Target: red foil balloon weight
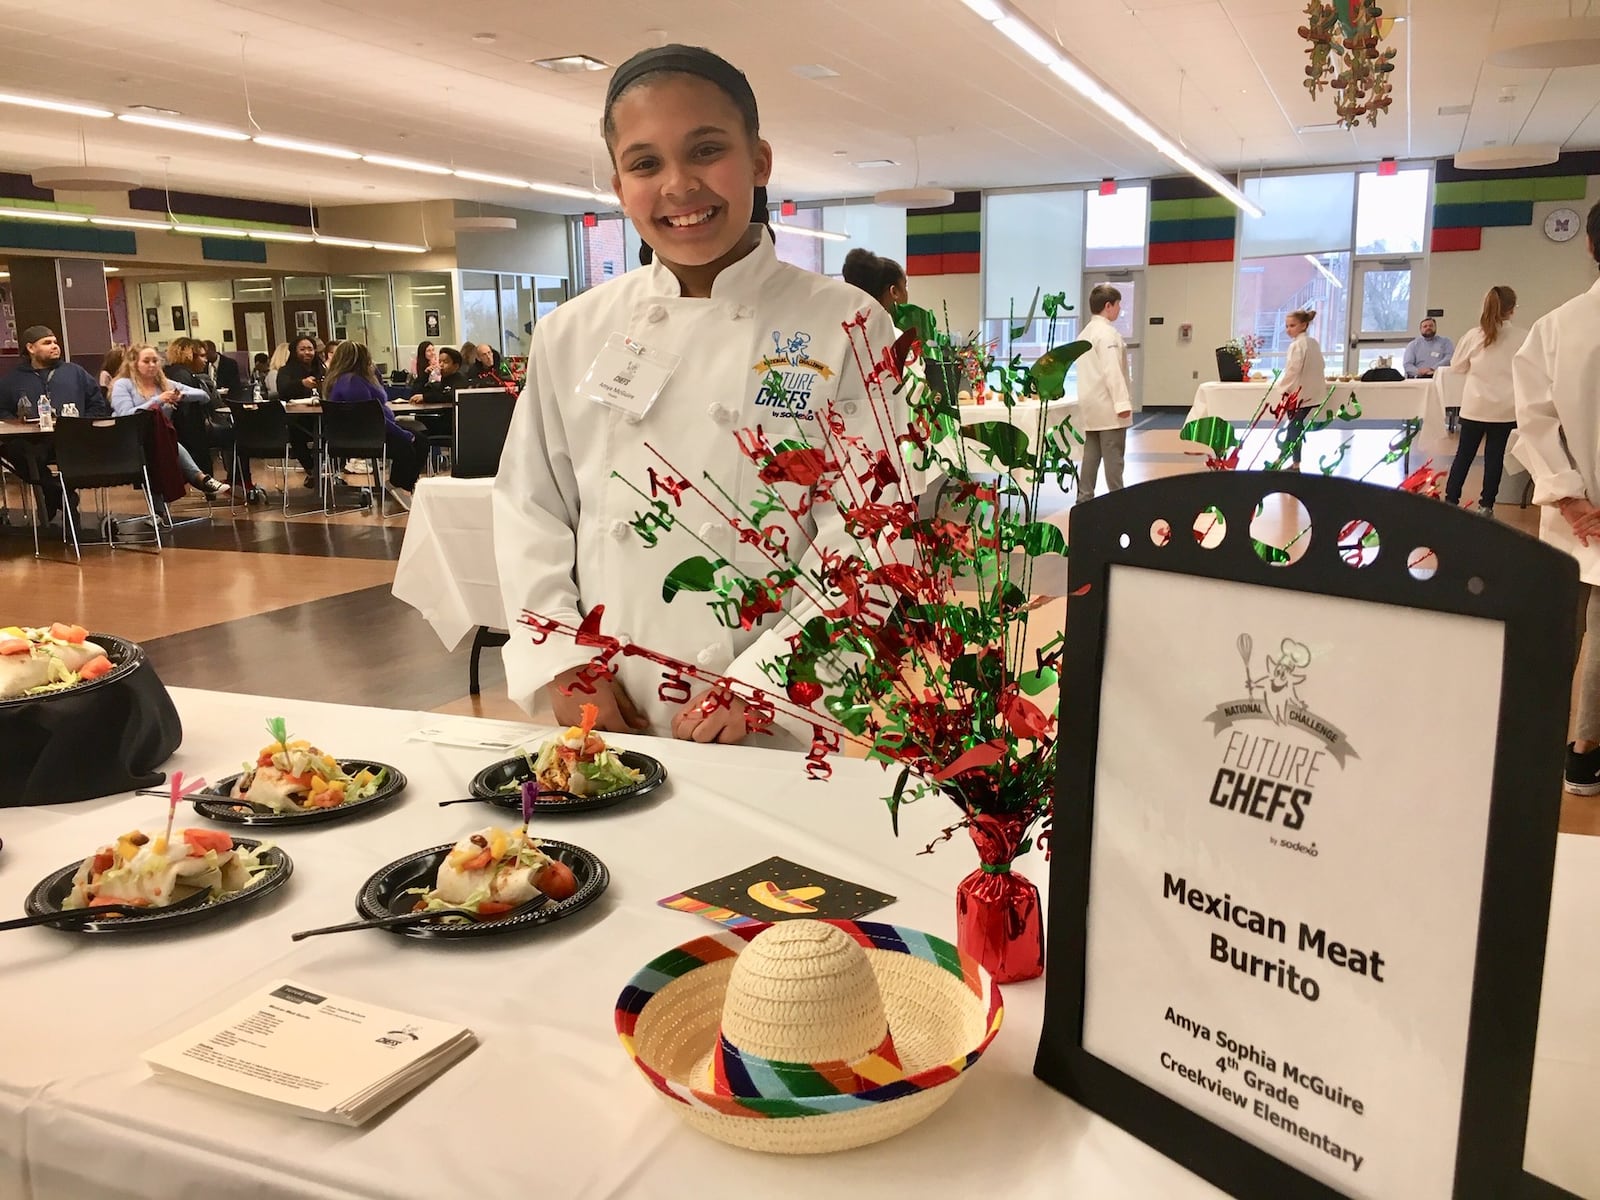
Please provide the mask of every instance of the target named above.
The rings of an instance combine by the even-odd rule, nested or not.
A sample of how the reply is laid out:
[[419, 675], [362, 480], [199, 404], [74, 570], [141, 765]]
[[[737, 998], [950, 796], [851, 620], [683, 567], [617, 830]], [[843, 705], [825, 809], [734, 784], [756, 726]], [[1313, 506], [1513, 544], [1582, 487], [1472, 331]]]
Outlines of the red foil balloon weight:
[[1038, 977], [1043, 972], [1044, 956], [1041, 903], [1038, 887], [1011, 867], [1025, 838], [1029, 820], [1022, 815], [975, 814], [968, 828], [979, 853], [980, 867], [964, 879], [957, 887], [958, 948], [984, 966], [998, 983], [1010, 983]]

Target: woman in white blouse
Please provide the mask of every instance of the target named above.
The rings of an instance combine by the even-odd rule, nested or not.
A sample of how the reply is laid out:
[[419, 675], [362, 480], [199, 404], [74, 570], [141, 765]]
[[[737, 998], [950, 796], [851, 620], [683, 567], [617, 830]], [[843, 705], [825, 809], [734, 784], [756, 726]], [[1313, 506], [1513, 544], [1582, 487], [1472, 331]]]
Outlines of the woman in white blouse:
[[1285, 331], [1291, 339], [1286, 366], [1278, 381], [1277, 388], [1282, 399], [1289, 404], [1283, 437], [1291, 447], [1292, 470], [1300, 470], [1306, 420], [1326, 400], [1325, 362], [1319, 343], [1307, 332], [1317, 314], [1310, 310], [1296, 310], [1285, 317]]
[[1447, 481], [1445, 501], [1456, 506], [1481, 442], [1484, 446], [1483, 484], [1477, 511], [1491, 517], [1502, 477], [1504, 457], [1509, 435], [1516, 426], [1516, 409], [1512, 375], [1514, 358], [1528, 336], [1526, 330], [1511, 323], [1517, 303], [1516, 293], [1508, 286], [1494, 286], [1486, 294], [1479, 323], [1458, 341], [1450, 366], [1452, 371], [1465, 376], [1458, 448]]

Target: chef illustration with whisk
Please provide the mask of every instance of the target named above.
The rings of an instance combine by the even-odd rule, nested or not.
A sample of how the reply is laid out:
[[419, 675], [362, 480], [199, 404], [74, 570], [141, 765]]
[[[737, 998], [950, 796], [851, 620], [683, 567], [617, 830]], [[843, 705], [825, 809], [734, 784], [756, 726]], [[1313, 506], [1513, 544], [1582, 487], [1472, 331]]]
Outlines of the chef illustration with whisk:
[[1260, 701], [1275, 724], [1284, 725], [1286, 710], [1306, 707], [1298, 692], [1298, 686], [1306, 681], [1305, 670], [1311, 662], [1311, 653], [1308, 647], [1290, 638], [1283, 638], [1278, 655], [1264, 654], [1265, 672], [1259, 677], [1251, 677], [1251, 658], [1254, 642], [1249, 634], [1240, 634], [1236, 644], [1245, 666], [1247, 695]]

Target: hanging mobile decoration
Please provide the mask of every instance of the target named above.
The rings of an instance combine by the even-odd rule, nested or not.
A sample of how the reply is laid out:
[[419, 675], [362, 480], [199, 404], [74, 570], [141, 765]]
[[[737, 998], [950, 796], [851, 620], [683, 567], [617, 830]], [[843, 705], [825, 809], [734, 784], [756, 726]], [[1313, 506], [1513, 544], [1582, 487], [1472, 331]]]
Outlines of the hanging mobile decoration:
[[1395, 68], [1396, 48], [1381, 44], [1394, 24], [1376, 4], [1363, 0], [1308, 0], [1306, 8], [1307, 23], [1297, 28], [1310, 60], [1305, 71], [1305, 85], [1314, 99], [1327, 86], [1335, 93], [1338, 123], [1351, 129], [1364, 118], [1375, 128], [1379, 114], [1389, 111], [1393, 97], [1391, 76]]

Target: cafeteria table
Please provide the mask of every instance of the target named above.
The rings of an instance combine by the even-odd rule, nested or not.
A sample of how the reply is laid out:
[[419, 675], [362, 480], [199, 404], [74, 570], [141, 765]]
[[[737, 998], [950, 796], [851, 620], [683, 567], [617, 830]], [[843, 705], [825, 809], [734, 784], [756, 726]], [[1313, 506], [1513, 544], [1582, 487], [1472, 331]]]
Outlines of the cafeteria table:
[[392, 587], [393, 595], [419, 612], [427, 620], [447, 649], [453, 650], [469, 630], [476, 630], [469, 665], [469, 694], [479, 695], [479, 661], [482, 650], [506, 644], [506, 615], [500, 591], [493, 540], [492, 478], [459, 479], [436, 477], [418, 480]]
[[[922, 1124], [878, 1146], [803, 1161], [736, 1150], [691, 1131], [627, 1061], [613, 1030], [614, 1001], [634, 971], [664, 950], [713, 930], [702, 918], [658, 907], [658, 899], [777, 854], [898, 896], [878, 918], [953, 938], [955, 885], [977, 860], [962, 841], [919, 855], [953, 810], [931, 799], [903, 809], [898, 840], [881, 801], [893, 778], [873, 763], [837, 760], [829, 783], [809, 782], [798, 754], [621, 736], [617, 743], [657, 755], [671, 774], [661, 792], [598, 814], [536, 819], [535, 833], [585, 846], [608, 864], [613, 882], [598, 902], [576, 917], [519, 935], [447, 947], [371, 930], [292, 943], [289, 933], [351, 918], [364, 879], [409, 852], [454, 841], [506, 815], [481, 806], [437, 807], [498, 755], [410, 738], [439, 715], [173, 688], [187, 738], [167, 768], [217, 778], [256, 752], [268, 716], [330, 751], [395, 764], [411, 782], [397, 803], [361, 819], [282, 833], [273, 839], [295, 860], [289, 885], [243, 914], [161, 935], [121, 938], [32, 929], [0, 934], [0, 1193], [18, 1200], [123, 1200], [211, 1196], [240, 1200], [446, 1200], [511, 1196], [616, 1197], [983, 1196], [1000, 1190], [1016, 1200], [1208, 1200], [1223, 1194], [1032, 1076], [1045, 996], [1041, 981], [1006, 986], [1004, 1027], [950, 1102]], [[471, 1027], [482, 1041], [474, 1052], [369, 1125], [357, 1130], [268, 1111], [152, 1078], [139, 1055], [277, 978]], [[1527, 1159], [1533, 1172], [1590, 1200], [1600, 1199], [1600, 1142], [1592, 1127], [1600, 1096], [1600, 951], [1592, 919], [1600, 901], [1600, 838], [1562, 835], [1559, 846]], [[17, 914], [35, 882], [125, 831], [162, 823], [164, 801], [123, 795], [71, 805], [0, 809], [0, 915]], [[1018, 866], [1047, 890], [1047, 866], [1036, 851]]]

